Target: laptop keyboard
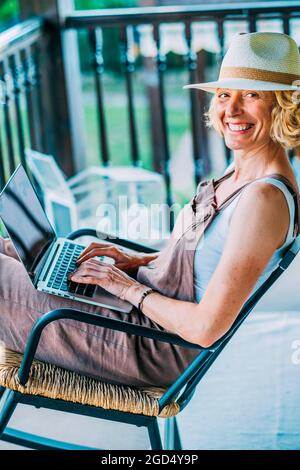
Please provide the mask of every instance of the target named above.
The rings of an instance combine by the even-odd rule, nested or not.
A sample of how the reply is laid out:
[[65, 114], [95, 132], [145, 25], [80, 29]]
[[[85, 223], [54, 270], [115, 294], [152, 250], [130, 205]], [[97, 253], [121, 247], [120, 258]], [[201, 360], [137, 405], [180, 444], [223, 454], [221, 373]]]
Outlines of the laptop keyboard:
[[65, 242], [61, 251], [60, 255], [52, 272], [46, 287], [56, 289], [62, 291], [83, 295], [88, 297], [92, 297], [96, 289], [96, 285], [76, 283], [68, 280], [68, 274], [74, 271], [77, 266], [76, 261], [80, 254], [85, 248], [85, 246], [75, 244], [71, 243]]

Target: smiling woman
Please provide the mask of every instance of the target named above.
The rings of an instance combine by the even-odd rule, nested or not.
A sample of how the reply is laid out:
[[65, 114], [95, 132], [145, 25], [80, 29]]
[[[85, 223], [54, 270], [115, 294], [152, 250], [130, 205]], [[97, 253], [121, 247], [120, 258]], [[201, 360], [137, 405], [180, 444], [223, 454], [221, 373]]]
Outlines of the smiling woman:
[[[233, 150], [234, 169], [217, 180], [203, 181], [198, 185], [196, 195], [179, 213], [171, 236], [162, 252], [151, 255], [128, 253], [107, 243], [96, 243], [87, 248], [79, 259], [76, 271], [70, 274], [71, 280], [83, 284], [94, 284], [131, 303], [133, 307], [130, 316], [131, 323], [170, 331], [195, 344], [208, 347], [225, 334], [232, 325], [248, 297], [261, 285], [278, 264], [283, 254], [299, 232], [300, 208], [298, 187], [285, 149], [300, 142], [300, 107], [294, 98], [300, 94], [293, 82], [300, 79], [300, 58], [297, 46], [292, 37], [279, 33], [251, 33], [236, 35], [223, 60], [218, 81], [187, 86], [215, 93], [208, 115], [211, 123], [222, 135], [227, 146]], [[51, 325], [39, 343], [38, 359], [112, 382], [141, 386], [148, 385], [169, 386], [195, 357], [199, 351], [192, 350], [90, 325], [62, 322]], [[122, 320], [124, 314], [109, 309], [58, 298], [35, 290], [31, 285], [19, 261], [15, 259], [11, 243], [0, 239], [0, 287], [1, 309], [0, 337], [10, 349], [22, 352], [33, 322], [46, 311], [64, 307], [83, 310]], [[115, 265], [106, 265], [93, 258], [104, 255], [115, 259]]]
[[[238, 90], [218, 89], [216, 94], [212, 97], [208, 111], [205, 113], [206, 123], [208, 127], [213, 127], [225, 140], [227, 145], [225, 133], [226, 127], [237, 135], [250, 134], [249, 130], [255, 128], [256, 120], [260, 117], [266, 121], [266, 131], [273, 141], [281, 145], [286, 148], [294, 148], [298, 146], [300, 141], [300, 118], [299, 103], [296, 99], [299, 93], [293, 90], [285, 91], [266, 91]], [[247, 111], [248, 117], [246, 122], [240, 122], [233, 120], [224, 121], [223, 127], [217, 115], [224, 109], [226, 104], [232, 95], [236, 98], [243, 101]], [[255, 121], [251, 118], [251, 114], [255, 114]]]

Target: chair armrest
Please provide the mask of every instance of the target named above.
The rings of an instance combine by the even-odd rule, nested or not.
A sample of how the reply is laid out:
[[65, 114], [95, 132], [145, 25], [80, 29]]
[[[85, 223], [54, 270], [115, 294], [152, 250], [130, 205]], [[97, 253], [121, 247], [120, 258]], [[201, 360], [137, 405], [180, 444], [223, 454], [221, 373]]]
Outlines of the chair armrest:
[[48, 324], [61, 319], [68, 319], [95, 325], [144, 337], [188, 348], [202, 350], [206, 348], [189, 342], [174, 334], [159, 330], [155, 330], [151, 328], [134, 324], [129, 322], [110, 318], [99, 315], [72, 309], [63, 309], [65, 308], [51, 311], [45, 314], [36, 321], [32, 329], [25, 349], [18, 376], [21, 384], [25, 385], [28, 379], [31, 365], [36, 352], [41, 335], [44, 329]]
[[80, 237], [85, 236], [91, 236], [120, 246], [140, 252], [149, 253], [157, 253], [157, 250], [142, 244], [118, 237], [114, 235], [107, 234], [103, 232], [96, 231], [95, 229], [85, 228], [83, 229], [78, 229], [72, 232], [66, 236], [67, 239], [74, 240]]

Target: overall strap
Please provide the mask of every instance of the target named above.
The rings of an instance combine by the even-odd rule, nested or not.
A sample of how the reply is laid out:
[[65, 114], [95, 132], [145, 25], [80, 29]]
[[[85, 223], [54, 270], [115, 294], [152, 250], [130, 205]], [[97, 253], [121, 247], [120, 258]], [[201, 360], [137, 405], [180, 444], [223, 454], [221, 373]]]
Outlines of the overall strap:
[[[291, 194], [293, 198], [295, 207], [294, 228], [294, 236], [298, 236], [300, 227], [300, 198], [299, 193], [288, 179], [280, 174], [275, 173], [273, 174], [269, 174], [246, 183], [229, 195], [221, 204], [216, 210], [218, 212], [224, 210], [240, 193], [243, 189], [252, 183], [256, 181], [261, 180], [265, 178], [272, 178], [284, 183], [287, 188]], [[219, 180], [217, 180], [217, 186], [225, 179], [234, 172], [234, 170], [226, 175], [224, 175], [226, 178], [223, 177]]]

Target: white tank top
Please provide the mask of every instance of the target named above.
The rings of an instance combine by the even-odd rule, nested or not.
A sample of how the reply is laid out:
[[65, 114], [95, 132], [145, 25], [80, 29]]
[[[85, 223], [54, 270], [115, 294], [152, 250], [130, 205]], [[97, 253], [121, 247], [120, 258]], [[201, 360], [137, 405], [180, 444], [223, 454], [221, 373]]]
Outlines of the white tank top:
[[[239, 195], [223, 210], [215, 217], [205, 231], [204, 236], [200, 238], [195, 254], [194, 261], [194, 284], [196, 301], [199, 303], [220, 260], [228, 233], [230, 221], [238, 201], [243, 191], [241, 191]], [[280, 260], [285, 249], [293, 240], [295, 208], [293, 196], [283, 182], [271, 177], [265, 177], [250, 184], [266, 182], [278, 187], [284, 194], [288, 205], [290, 218], [289, 227], [285, 242], [274, 253], [268, 264], [258, 280], [253, 291], [255, 291], [267, 278], [276, 267]]]

